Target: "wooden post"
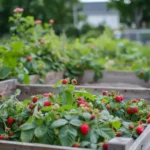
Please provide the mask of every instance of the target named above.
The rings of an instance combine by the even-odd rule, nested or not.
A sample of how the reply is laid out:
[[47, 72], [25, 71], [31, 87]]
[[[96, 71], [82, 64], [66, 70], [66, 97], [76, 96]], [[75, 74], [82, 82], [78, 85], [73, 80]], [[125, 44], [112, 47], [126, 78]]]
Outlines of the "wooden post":
[[0, 93], [1, 93], [5, 96], [9, 96], [16, 90], [16, 86], [17, 80], [15, 79], [12, 79], [8, 80], [0, 81]]
[[150, 125], [148, 125], [144, 132], [140, 135], [138, 139], [133, 143], [129, 150], [150, 150]]
[[129, 150], [129, 148], [132, 144], [134, 142], [132, 138], [123, 138], [119, 137], [121, 138], [117, 137], [115, 138], [114, 138], [111, 140], [110, 140], [108, 144], [109, 144], [108, 149], [109, 150]]

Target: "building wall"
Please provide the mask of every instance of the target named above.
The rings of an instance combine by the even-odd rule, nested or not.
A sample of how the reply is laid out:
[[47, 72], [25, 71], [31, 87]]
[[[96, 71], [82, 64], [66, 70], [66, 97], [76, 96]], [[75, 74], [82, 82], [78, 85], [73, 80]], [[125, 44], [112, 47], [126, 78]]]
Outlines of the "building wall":
[[110, 27], [110, 28], [115, 29], [119, 27], [119, 15], [117, 14], [88, 14], [87, 21], [88, 23], [92, 25], [97, 26], [100, 24], [105, 24]]

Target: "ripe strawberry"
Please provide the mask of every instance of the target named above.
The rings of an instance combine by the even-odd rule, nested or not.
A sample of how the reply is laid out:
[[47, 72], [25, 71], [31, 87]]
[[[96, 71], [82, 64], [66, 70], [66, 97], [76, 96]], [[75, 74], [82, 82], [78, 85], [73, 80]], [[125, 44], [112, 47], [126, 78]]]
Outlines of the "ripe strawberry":
[[133, 109], [132, 107], [133, 112], [136, 113], [138, 112], [138, 107], [134, 107]]
[[132, 125], [131, 123], [129, 126], [129, 129], [133, 129], [134, 127], [133, 123]]
[[107, 105], [106, 106], [107, 110], [110, 110], [111, 106], [109, 104]]
[[150, 114], [148, 114], [147, 117], [150, 118]]
[[72, 79], [72, 81], [71, 81], [73, 84], [77, 84], [77, 80], [76, 79]]
[[94, 115], [93, 115], [91, 116], [91, 120], [93, 120], [97, 117]]
[[78, 101], [84, 101], [85, 99], [81, 97], [77, 98]]
[[78, 104], [78, 106], [83, 105], [84, 107], [88, 107], [88, 103], [87, 103], [84, 101], [79, 101]]
[[29, 56], [26, 58], [28, 62], [32, 61], [32, 57], [30, 56]]
[[139, 126], [140, 125], [144, 123], [141, 121], [138, 122]]
[[149, 120], [148, 118], [147, 123], [150, 124], [150, 119]]
[[108, 143], [106, 142], [104, 142], [102, 148], [103, 146], [103, 150], [108, 150]]
[[37, 97], [33, 97], [32, 100], [33, 103], [36, 103], [38, 99]]
[[143, 126], [140, 126], [140, 125], [136, 127], [136, 132], [139, 134], [141, 134], [144, 130]]
[[104, 91], [102, 92], [103, 96], [107, 95], [107, 91]]
[[88, 124], [83, 124], [80, 126], [80, 130], [83, 135], [89, 134], [88, 133], [90, 129]]
[[13, 136], [14, 134], [13, 130], [12, 132], [9, 133], [9, 136]]
[[124, 96], [122, 95], [120, 95], [121, 101], [124, 99]]
[[51, 106], [51, 102], [49, 101], [45, 101], [44, 103], [44, 107], [49, 106]]
[[121, 102], [122, 100], [122, 96], [119, 96], [119, 95], [115, 97], [116, 102]]
[[118, 131], [116, 134], [117, 137], [120, 137], [121, 135], [120, 131], [119, 133]]
[[73, 144], [72, 147], [74, 147], [78, 148], [79, 146], [79, 144], [77, 143]]
[[134, 113], [132, 108], [128, 107], [130, 108], [127, 108], [127, 113], [129, 114], [133, 114]]
[[62, 84], [67, 84], [69, 82], [65, 79], [63, 79], [62, 82]]
[[34, 107], [33, 103], [32, 105], [31, 103], [29, 106], [30, 109], [33, 109]]
[[0, 140], [4, 140], [5, 137], [2, 135], [0, 136]]
[[0, 93], [0, 98], [3, 97], [2, 93]]
[[133, 98], [132, 103], [136, 103], [137, 101], [138, 100], [134, 99]]
[[44, 97], [48, 97], [50, 95], [48, 93], [44, 93], [43, 95]]
[[8, 125], [12, 125], [13, 124], [15, 120], [11, 117], [10, 116], [7, 120], [7, 123]]

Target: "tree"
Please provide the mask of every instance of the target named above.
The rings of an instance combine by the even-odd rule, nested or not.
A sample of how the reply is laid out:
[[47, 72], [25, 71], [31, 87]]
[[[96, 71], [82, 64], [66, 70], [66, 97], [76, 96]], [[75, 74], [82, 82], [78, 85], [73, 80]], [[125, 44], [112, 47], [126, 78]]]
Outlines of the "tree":
[[36, 18], [34, 19], [40, 19], [43, 21], [47, 21], [47, 23], [50, 19], [54, 19], [55, 21], [55, 27], [58, 31], [59, 30], [63, 29], [66, 25], [71, 24], [73, 24], [73, 7], [76, 5], [78, 5], [80, 9], [81, 7], [79, 0], [0, 0], [0, 28], [2, 29], [0, 32], [3, 33], [8, 32], [8, 27], [9, 29], [8, 22], [8, 17], [13, 13], [13, 9], [17, 7], [20, 7], [24, 8], [24, 15], [32, 15]]
[[110, 2], [108, 4], [108, 8], [114, 8], [118, 10], [120, 14], [121, 20], [121, 22], [127, 23], [128, 24], [135, 23], [138, 29], [139, 27], [140, 29], [142, 21], [143, 22], [146, 22], [148, 25], [150, 18], [150, 12], [149, 14], [150, 6], [150, 1], [148, 0], [110, 0]]

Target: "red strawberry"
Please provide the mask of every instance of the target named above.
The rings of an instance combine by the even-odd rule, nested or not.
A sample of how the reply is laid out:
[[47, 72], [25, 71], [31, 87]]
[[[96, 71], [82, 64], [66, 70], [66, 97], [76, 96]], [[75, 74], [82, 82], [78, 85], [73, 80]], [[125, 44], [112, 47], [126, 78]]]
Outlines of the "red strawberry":
[[102, 92], [103, 96], [107, 95], [107, 91], [104, 91]]
[[36, 103], [38, 99], [37, 97], [33, 97], [32, 100], [33, 103]]
[[33, 103], [32, 105], [31, 103], [29, 106], [30, 109], [33, 109], [34, 107]]
[[121, 102], [122, 100], [122, 96], [116, 96], [115, 98], [116, 102]]
[[77, 98], [78, 101], [84, 101], [85, 99], [81, 97]]
[[72, 82], [73, 84], [77, 84], [77, 80], [75, 79], [73, 79]]
[[28, 62], [32, 61], [32, 57], [30, 56], [29, 56], [26, 58]]
[[127, 108], [127, 113], [129, 114], [133, 114], [134, 113], [132, 108], [128, 107], [130, 108]]
[[134, 113], [137, 113], [138, 111], [138, 107], [133, 107], [135, 108], [132, 108]]
[[121, 101], [124, 99], [124, 96], [122, 95], [120, 95]]
[[133, 123], [132, 125], [131, 123], [129, 126], [129, 129], [133, 129], [134, 127]]
[[103, 150], [108, 150], [108, 143], [106, 142], [104, 142], [102, 148], [103, 146]]
[[10, 132], [9, 136], [13, 136], [14, 134], [13, 130], [12, 132]]
[[144, 123], [141, 121], [139, 121], [138, 124], [140, 124], [140, 125]]
[[109, 111], [111, 107], [110, 105], [106, 105], [106, 107]]
[[0, 98], [3, 97], [2, 93], [0, 93]]
[[69, 82], [65, 79], [63, 79], [62, 82], [62, 84], [67, 84]]
[[148, 118], [147, 123], [150, 124], [150, 119], [149, 120]]
[[44, 97], [48, 97], [50, 95], [48, 93], [44, 93], [43, 95]]
[[147, 117], [150, 118], [150, 114], [148, 114]]
[[49, 106], [51, 106], [51, 102], [49, 101], [45, 101], [44, 103], [44, 107]]
[[80, 145], [76, 143], [71, 146], [74, 147], [78, 148], [79, 146]]
[[4, 140], [5, 137], [2, 135], [0, 136], [0, 140]]
[[80, 130], [83, 135], [89, 134], [88, 133], [90, 129], [88, 124], [83, 124], [80, 126]]
[[138, 100], [134, 99], [133, 98], [132, 103], [136, 103], [137, 101]]
[[93, 115], [91, 116], [91, 120], [93, 120], [97, 117], [94, 115]]
[[15, 120], [11, 117], [10, 116], [7, 120], [7, 123], [8, 125], [12, 125], [13, 124]]
[[118, 131], [116, 134], [117, 137], [120, 137], [121, 135], [120, 131], [119, 133]]
[[84, 107], [88, 107], [88, 104], [84, 101], [79, 101], [78, 104], [78, 106], [83, 105]]
[[143, 126], [137, 126], [136, 128], [136, 132], [139, 134], [141, 134], [144, 130]]

